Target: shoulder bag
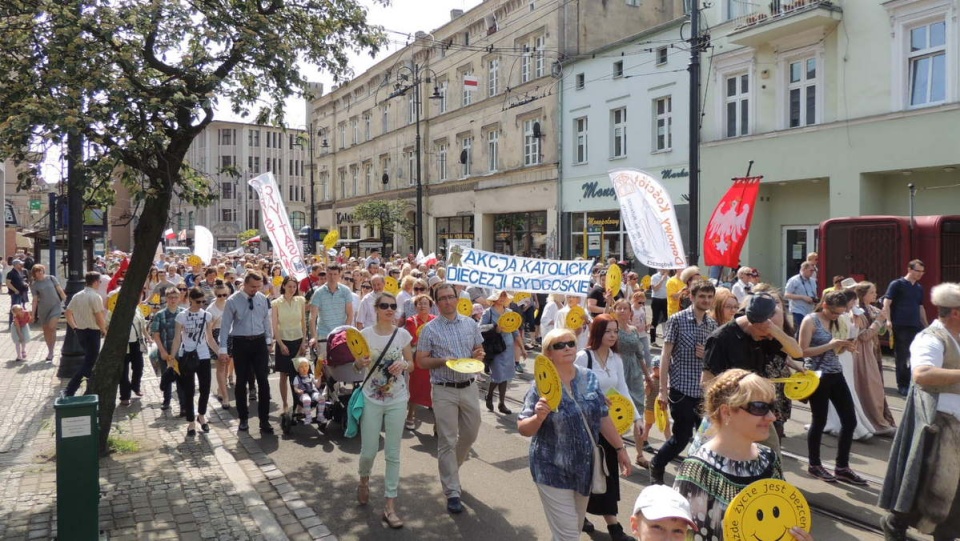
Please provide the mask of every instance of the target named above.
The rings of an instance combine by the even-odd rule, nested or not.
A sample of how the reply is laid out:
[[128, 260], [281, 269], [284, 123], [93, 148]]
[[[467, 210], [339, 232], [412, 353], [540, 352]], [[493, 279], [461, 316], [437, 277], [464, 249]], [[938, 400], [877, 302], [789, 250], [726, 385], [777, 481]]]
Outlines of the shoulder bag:
[[386, 352], [392, 343], [399, 329], [396, 325], [393, 333], [374, 364], [369, 370], [362, 383], [353, 392], [349, 400], [347, 408], [347, 426], [344, 433], [345, 437], [350, 438], [355, 437], [359, 430], [359, 423], [364, 407], [364, 403], [363, 387], [374, 373], [381, 363]]
[[[495, 356], [506, 350], [506, 345], [501, 334], [495, 325], [493, 329], [481, 332], [483, 340], [484, 358], [484, 362], [488, 364], [492, 361]], [[490, 308], [484, 314], [480, 324], [493, 324], [492, 315], [490, 315]], [[487, 321], [484, 323], [483, 320]]]
[[603, 494], [607, 492], [607, 477], [609, 473], [606, 463], [603, 449], [594, 438], [588, 422], [576, 398], [574, 393], [570, 394], [577, 409], [591, 442], [593, 451], [593, 459], [591, 485], [591, 494]]

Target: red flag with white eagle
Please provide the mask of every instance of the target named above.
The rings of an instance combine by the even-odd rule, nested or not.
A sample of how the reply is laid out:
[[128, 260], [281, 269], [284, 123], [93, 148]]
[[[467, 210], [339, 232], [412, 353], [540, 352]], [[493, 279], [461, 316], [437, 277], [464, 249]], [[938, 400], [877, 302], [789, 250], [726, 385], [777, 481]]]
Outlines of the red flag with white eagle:
[[704, 243], [704, 261], [709, 266], [722, 266], [735, 268], [740, 266], [740, 254], [747, 237], [752, 219], [762, 177], [738, 177], [715, 209], [706, 228]]

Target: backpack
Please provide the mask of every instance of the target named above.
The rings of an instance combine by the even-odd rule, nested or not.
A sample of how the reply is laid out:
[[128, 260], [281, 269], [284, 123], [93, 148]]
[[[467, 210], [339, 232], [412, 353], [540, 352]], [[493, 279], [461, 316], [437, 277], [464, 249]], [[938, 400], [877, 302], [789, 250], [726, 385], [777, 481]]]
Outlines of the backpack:
[[347, 343], [346, 332], [347, 326], [334, 328], [329, 337], [327, 343], [326, 365], [333, 367], [341, 366], [354, 362], [355, 358]]

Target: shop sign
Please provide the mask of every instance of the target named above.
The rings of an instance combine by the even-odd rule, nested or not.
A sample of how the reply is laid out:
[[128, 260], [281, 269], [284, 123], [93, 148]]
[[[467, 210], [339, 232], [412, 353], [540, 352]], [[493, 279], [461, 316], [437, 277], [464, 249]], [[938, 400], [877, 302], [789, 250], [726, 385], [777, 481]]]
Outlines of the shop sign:
[[689, 178], [689, 173], [686, 168], [682, 168], [678, 170], [670, 169], [665, 169], [661, 171], [661, 179], [685, 178]]
[[[581, 187], [584, 199], [607, 198], [605, 197], [616, 198], [616, 192], [614, 188], [601, 188], [598, 181], [591, 181], [582, 183]], [[671, 179], [688, 178], [689, 174], [687, 168], [682, 167], [678, 169], [670, 168], [661, 170], [661, 180]]]
[[336, 221], [337, 225], [345, 223], [351, 223], [355, 221], [352, 213], [336, 212]]
[[611, 226], [615, 228], [619, 228], [620, 224], [620, 220], [617, 218], [602, 218], [588, 217], [587, 220], [588, 225], [592, 227], [604, 227]]

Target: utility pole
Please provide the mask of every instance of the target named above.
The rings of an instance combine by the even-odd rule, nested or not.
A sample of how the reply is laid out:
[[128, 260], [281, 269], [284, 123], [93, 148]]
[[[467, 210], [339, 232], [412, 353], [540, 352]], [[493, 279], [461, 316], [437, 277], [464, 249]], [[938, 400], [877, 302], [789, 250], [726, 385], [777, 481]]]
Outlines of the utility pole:
[[[415, 106], [415, 126], [416, 178], [416, 249], [424, 249], [423, 228], [424, 230], [423, 213], [423, 192], [421, 174], [421, 148], [420, 115], [421, 104], [420, 95], [420, 66], [415, 64], [414, 67], [413, 85]], [[385, 251], [386, 247], [381, 247]]]
[[689, 68], [690, 77], [689, 100], [689, 176], [688, 180], [689, 212], [689, 225], [688, 232], [689, 250], [688, 265], [697, 265], [699, 258], [699, 179], [700, 109], [700, 85], [701, 73], [700, 56], [702, 45], [699, 29], [700, 19], [700, 0], [692, 0], [690, 17], [691, 29], [690, 47], [691, 53]]
[[315, 190], [315, 169], [314, 146], [314, 129], [312, 121], [308, 123], [309, 137], [310, 167], [310, 224], [309, 245], [311, 254], [317, 254], [316, 248], [317, 244], [315, 230], [316, 232], [316, 213]]
[[[67, 304], [72, 299], [73, 295], [83, 290], [84, 286], [83, 252], [84, 244], [83, 207], [84, 175], [80, 167], [83, 157], [83, 140], [78, 131], [69, 133], [67, 147], [67, 203], [68, 207], [67, 224], [68, 277], [66, 285]], [[65, 338], [62, 346], [60, 364], [57, 374], [58, 378], [71, 378], [81, 367], [85, 356], [73, 328], [67, 326]]]

